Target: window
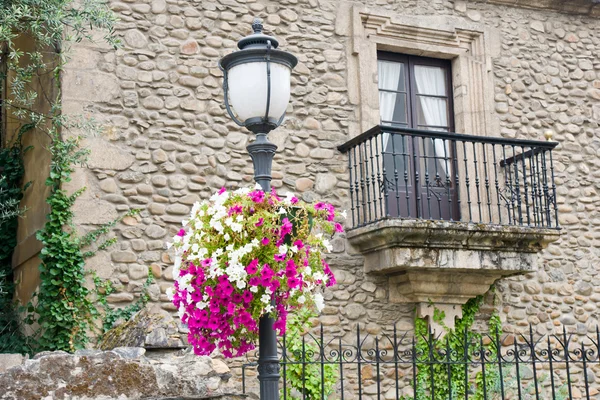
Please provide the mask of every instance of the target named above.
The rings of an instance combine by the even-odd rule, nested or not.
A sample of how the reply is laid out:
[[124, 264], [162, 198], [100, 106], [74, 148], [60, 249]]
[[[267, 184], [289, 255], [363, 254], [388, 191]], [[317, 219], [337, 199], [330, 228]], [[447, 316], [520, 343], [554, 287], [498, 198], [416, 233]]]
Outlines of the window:
[[[453, 119], [450, 63], [446, 60], [442, 60], [383, 52], [378, 52], [378, 71], [380, 116], [382, 125], [433, 131], [453, 131]], [[458, 194], [452, 185], [453, 156], [455, 149], [450, 148], [447, 142], [437, 139], [393, 135], [394, 140], [390, 140], [390, 135], [385, 135], [384, 140], [385, 153], [384, 162], [388, 192], [389, 208], [391, 216], [410, 217], [419, 217], [427, 219], [458, 219], [458, 209], [446, 201], [440, 202], [444, 207], [426, 207], [432, 196], [438, 199], [452, 196], [456, 199]]]

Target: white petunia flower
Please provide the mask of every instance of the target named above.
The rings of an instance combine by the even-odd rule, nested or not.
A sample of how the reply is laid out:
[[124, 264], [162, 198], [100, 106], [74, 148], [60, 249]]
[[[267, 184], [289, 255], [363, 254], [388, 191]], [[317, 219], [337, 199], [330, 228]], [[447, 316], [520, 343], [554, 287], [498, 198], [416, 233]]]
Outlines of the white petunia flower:
[[252, 293], [256, 293], [258, 291], [258, 287], [257, 286], [253, 286], [249, 289]]
[[294, 253], [297, 253], [298, 251], [298, 247], [296, 245], [292, 245], [294, 246], [291, 246], [290, 250]]
[[266, 304], [270, 303], [271, 297], [271, 296], [267, 294], [263, 294], [261, 297], [261, 302], [265, 303]]
[[231, 238], [229, 234], [230, 233], [225, 233], [223, 236], [225, 240], [225, 241], [229, 241]]
[[175, 290], [174, 287], [169, 287], [166, 291], [166, 295], [169, 300], [172, 301], [174, 298], [174, 294]]
[[289, 205], [292, 205], [292, 198], [296, 197], [295, 196], [293, 193], [289, 192], [286, 194], [286, 198], [284, 200], [285, 203]]
[[319, 313], [323, 310], [324, 306], [324, 299], [322, 294], [320, 293], [316, 293], [314, 296], [314, 301], [316, 306]]
[[283, 244], [278, 248], [279, 254], [287, 254], [288, 250], [288, 246], [284, 244]]
[[341, 215], [345, 220], [347, 217], [347, 212], [348, 211], [344, 210], [340, 213]]
[[286, 208], [280, 207], [279, 211], [277, 212], [280, 214], [285, 214], [288, 212], [284, 209]]
[[256, 189], [254, 190], [262, 190], [262, 186], [260, 184], [256, 183], [254, 188]]
[[273, 310], [273, 306], [269, 304], [269, 306], [268, 304], [265, 308], [265, 312], [267, 313], [269, 313]]
[[327, 252], [331, 252], [333, 248], [334, 247], [330, 244], [329, 240], [325, 239], [322, 242], [324, 247], [327, 249]]
[[236, 284], [236, 287], [241, 290], [242, 288], [243, 290], [246, 286], [246, 282], [243, 280], [238, 280]]
[[300, 295], [302, 296], [298, 297], [298, 299], [297, 299], [299, 304], [304, 304], [306, 300], [305, 296], [304, 295]]
[[243, 225], [238, 223], [231, 223], [230, 226], [232, 231], [238, 233], [240, 233], [242, 230], [243, 229]]

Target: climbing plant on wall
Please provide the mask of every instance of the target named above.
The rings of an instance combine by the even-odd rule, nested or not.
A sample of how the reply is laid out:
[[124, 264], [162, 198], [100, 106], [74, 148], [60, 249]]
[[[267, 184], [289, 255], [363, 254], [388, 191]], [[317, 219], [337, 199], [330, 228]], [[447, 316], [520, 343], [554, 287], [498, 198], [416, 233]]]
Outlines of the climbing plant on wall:
[[24, 125], [17, 136], [17, 140], [9, 147], [0, 149], [0, 311], [0, 352], [24, 352], [28, 350], [27, 341], [20, 329], [20, 323], [14, 301], [15, 287], [11, 260], [13, 251], [17, 243], [17, 236], [18, 218], [24, 210], [20, 209], [19, 204], [25, 190], [29, 184], [23, 185], [22, 179], [24, 174], [23, 155], [29, 148], [22, 148], [21, 139], [22, 135], [30, 129], [30, 125]]
[[[88, 298], [88, 291], [84, 285], [84, 258], [94, 252], [84, 252], [82, 248], [96, 240], [105, 227], [81, 237], [74, 231], [72, 205], [85, 188], [69, 193], [62, 186], [70, 180], [76, 166], [85, 162], [88, 151], [80, 146], [81, 137], [71, 132], [84, 132], [94, 128], [92, 123], [67, 118], [61, 111], [60, 77], [68, 58], [69, 43], [92, 39], [92, 30], [104, 33], [104, 41], [117, 46], [113, 30], [116, 19], [105, 0], [0, 0], [0, 43], [3, 52], [5, 92], [3, 103], [6, 114], [49, 138], [48, 150], [51, 156], [51, 171], [46, 183], [51, 189], [47, 202], [51, 208], [44, 227], [36, 236], [42, 243], [40, 274], [41, 281], [34, 310], [40, 328], [37, 350], [73, 350], [85, 346], [90, 321], [96, 311]], [[103, 248], [109, 245], [109, 240], [95, 248]]]
[[[482, 295], [470, 300], [462, 306], [462, 318], [456, 319], [454, 330], [444, 327], [446, 331], [444, 337], [440, 339], [434, 336], [428, 329], [427, 321], [416, 317], [415, 328], [417, 363], [416, 389], [417, 399], [447, 400], [450, 396], [454, 398], [465, 397], [465, 393], [469, 393], [470, 398], [477, 400], [483, 400], [485, 396], [484, 385], [488, 388], [494, 387], [499, 377], [498, 371], [492, 368], [487, 371], [484, 384], [484, 376], [479, 372], [475, 374], [475, 385], [470, 387], [470, 377], [461, 363], [430, 362], [441, 354], [452, 355], [470, 360], [476, 360], [481, 354], [482, 346], [487, 355], [491, 360], [496, 354], [497, 349], [491, 344], [480, 345], [483, 335], [473, 330], [473, 323], [483, 301]], [[502, 335], [501, 322], [499, 317], [495, 312], [488, 322], [489, 330], [488, 334], [493, 337]], [[433, 319], [443, 325], [444, 316], [442, 311], [435, 309]]]

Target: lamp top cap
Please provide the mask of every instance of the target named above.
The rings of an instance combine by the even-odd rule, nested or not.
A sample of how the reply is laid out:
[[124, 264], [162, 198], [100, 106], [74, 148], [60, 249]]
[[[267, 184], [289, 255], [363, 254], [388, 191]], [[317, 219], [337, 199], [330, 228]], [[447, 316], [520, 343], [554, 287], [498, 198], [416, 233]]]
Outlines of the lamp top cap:
[[241, 50], [248, 48], [266, 48], [269, 41], [272, 48], [275, 49], [278, 47], [279, 43], [274, 37], [263, 34], [263, 26], [259, 18], [254, 18], [252, 25], [253, 33], [239, 40], [238, 44], [238, 48]]

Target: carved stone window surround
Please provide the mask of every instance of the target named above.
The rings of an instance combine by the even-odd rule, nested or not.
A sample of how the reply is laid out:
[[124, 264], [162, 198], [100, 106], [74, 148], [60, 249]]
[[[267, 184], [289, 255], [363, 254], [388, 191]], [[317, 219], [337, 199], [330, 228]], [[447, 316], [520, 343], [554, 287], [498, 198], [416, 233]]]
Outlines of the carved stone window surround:
[[349, 90], [350, 100], [359, 107], [359, 122], [351, 132], [354, 137], [380, 122], [377, 80], [377, 50], [381, 50], [451, 60], [452, 66], [455, 125], [457, 132], [469, 134], [486, 135], [493, 135], [499, 125], [493, 113], [494, 108], [492, 66], [491, 58], [498, 52], [499, 46], [498, 33], [490, 28], [454, 16], [408, 16], [383, 10], [373, 9], [354, 5], [351, 10], [352, 16], [351, 53], [349, 60]]

